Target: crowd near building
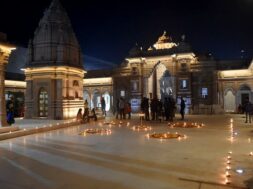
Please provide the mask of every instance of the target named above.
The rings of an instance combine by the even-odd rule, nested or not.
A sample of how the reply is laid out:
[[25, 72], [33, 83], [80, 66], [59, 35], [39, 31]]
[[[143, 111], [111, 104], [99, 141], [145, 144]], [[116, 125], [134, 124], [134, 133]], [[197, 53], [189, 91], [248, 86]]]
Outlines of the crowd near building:
[[[186, 103], [186, 113], [195, 114], [217, 114], [227, 112], [236, 112], [238, 107], [244, 104], [246, 99], [253, 100], [253, 61], [244, 59], [232, 60], [217, 60], [210, 54], [201, 54], [194, 52], [184, 35], [179, 41], [175, 41], [165, 31], [147, 50], [135, 44], [122, 63], [116, 68], [108, 70], [95, 70], [85, 71], [80, 47], [66, 12], [59, 0], [53, 0], [50, 6], [45, 12], [27, 48], [18, 47], [10, 56], [5, 75], [5, 97], [6, 101], [13, 95], [15, 104], [15, 116], [23, 116], [28, 119], [33, 118], [45, 117], [49, 119], [66, 119], [75, 117], [78, 110], [83, 107], [84, 101], [87, 100], [89, 108], [101, 108], [101, 99], [104, 98], [106, 111], [116, 111], [117, 100], [122, 99], [126, 102], [130, 103], [132, 112], [140, 112], [142, 98], [148, 99], [150, 104], [152, 99], [158, 99], [163, 102], [167, 99], [174, 99], [176, 105], [180, 107], [181, 97]], [[1, 34], [2, 41], [7, 39], [5, 35]]]

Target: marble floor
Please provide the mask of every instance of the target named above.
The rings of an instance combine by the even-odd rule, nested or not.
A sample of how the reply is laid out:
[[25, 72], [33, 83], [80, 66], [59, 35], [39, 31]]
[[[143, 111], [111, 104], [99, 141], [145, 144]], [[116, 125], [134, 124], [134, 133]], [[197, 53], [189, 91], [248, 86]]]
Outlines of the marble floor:
[[[144, 122], [152, 127], [153, 131], [133, 131], [131, 127], [139, 123], [139, 119], [135, 117], [132, 121], [125, 120], [120, 128], [118, 123], [114, 126], [104, 125], [102, 121], [44, 133], [12, 139], [0, 142], [0, 188], [7, 189], [103, 189], [190, 189], [232, 188], [235, 186], [243, 188], [247, 186], [252, 188], [253, 178], [253, 156], [248, 156], [253, 149], [253, 125], [245, 124], [243, 115], [211, 115], [209, 116], [187, 116], [188, 121], [204, 123], [205, 127], [200, 129], [174, 128], [169, 128], [165, 122]], [[154, 132], [176, 132], [187, 135], [186, 139], [159, 140], [146, 137], [146, 134]], [[109, 135], [78, 135], [87, 128], [108, 128], [113, 132]], [[224, 186], [228, 154], [232, 150], [231, 160], [228, 181], [232, 182], [228, 186]], [[233, 132], [231, 128], [230, 121], [233, 117]], [[232, 131], [234, 137], [232, 142], [231, 140]]]

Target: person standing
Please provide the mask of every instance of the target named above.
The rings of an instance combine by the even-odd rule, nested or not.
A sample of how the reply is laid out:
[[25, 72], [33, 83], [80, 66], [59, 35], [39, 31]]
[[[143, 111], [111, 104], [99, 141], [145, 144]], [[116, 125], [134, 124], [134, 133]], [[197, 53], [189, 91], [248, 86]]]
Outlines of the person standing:
[[101, 100], [101, 106], [103, 115], [107, 116], [106, 115], [106, 112], [105, 108], [106, 110], [106, 105], [104, 97], [102, 97]]
[[131, 102], [130, 104], [129, 102], [125, 104], [125, 113], [128, 114], [128, 119], [131, 119]]
[[181, 119], [184, 120], [185, 110], [185, 102], [182, 96], [181, 98], [180, 109]]
[[124, 114], [125, 103], [123, 98], [121, 97], [119, 101], [120, 117], [120, 119], [123, 119], [125, 117]]
[[147, 121], [149, 121], [150, 120], [149, 115], [149, 99], [147, 98], [145, 98], [144, 105], [145, 119]]
[[6, 105], [7, 115], [7, 122], [10, 126], [11, 125], [15, 123], [14, 114], [15, 116], [14, 107], [14, 98], [15, 97], [11, 96], [9, 101], [8, 101]]
[[253, 110], [253, 104], [249, 101], [248, 97], [245, 102], [245, 109], [244, 107], [245, 111], [246, 118], [245, 123], [249, 123], [247, 122], [251, 123], [252, 116]]
[[86, 99], [84, 103], [84, 111], [87, 109], [89, 109], [89, 105], [87, 99]]
[[170, 105], [169, 107], [169, 102], [168, 98], [165, 98], [164, 105], [164, 111], [165, 117], [166, 119], [164, 120], [168, 121], [169, 119], [169, 111]]
[[169, 103], [168, 107], [169, 105], [168, 112], [168, 120], [172, 122], [174, 117], [175, 105], [173, 98], [174, 97], [169, 97], [168, 100], [168, 105]]

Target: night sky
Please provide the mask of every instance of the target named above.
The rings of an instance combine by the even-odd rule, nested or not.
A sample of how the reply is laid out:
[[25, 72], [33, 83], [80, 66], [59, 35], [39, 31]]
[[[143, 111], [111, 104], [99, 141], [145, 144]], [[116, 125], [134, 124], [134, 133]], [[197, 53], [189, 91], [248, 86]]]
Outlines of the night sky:
[[[164, 1], [159, 0], [145, 1], [139, 0], [137, 1], [125, 0], [115, 2], [108, 0], [104, 1], [92, 0], [79, 1], [61, 0], [61, 2], [67, 11], [84, 54], [105, 62], [119, 64], [127, 56], [130, 49], [136, 42], [145, 48], [155, 43], [164, 30], [177, 42], [181, 40], [181, 35], [186, 34], [186, 42], [190, 43], [195, 52], [211, 52], [216, 58], [223, 59], [234, 59], [239, 58], [243, 55], [245, 57], [252, 57], [253, 53], [253, 0], [210, 0]], [[24, 0], [10, 0], [6, 1], [1, 1], [1, 9], [0, 14], [1, 18], [0, 31], [7, 33], [9, 41], [26, 47], [28, 41], [32, 36], [44, 11], [49, 5], [51, 0], [32, 1]], [[241, 50], [246, 51], [241, 54]]]

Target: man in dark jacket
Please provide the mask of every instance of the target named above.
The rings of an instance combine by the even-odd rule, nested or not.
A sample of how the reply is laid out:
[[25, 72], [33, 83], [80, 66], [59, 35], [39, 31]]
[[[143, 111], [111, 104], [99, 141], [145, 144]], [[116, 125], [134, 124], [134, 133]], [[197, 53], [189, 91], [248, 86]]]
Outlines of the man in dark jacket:
[[182, 119], [183, 120], [184, 120], [185, 108], [185, 102], [182, 96], [181, 98], [180, 111], [180, 112]]
[[249, 123], [247, 122], [251, 123], [251, 118], [252, 120], [251, 116], [252, 118], [253, 108], [253, 104], [249, 101], [248, 97], [245, 102], [245, 106], [244, 110], [245, 108], [246, 119], [245, 123]]

